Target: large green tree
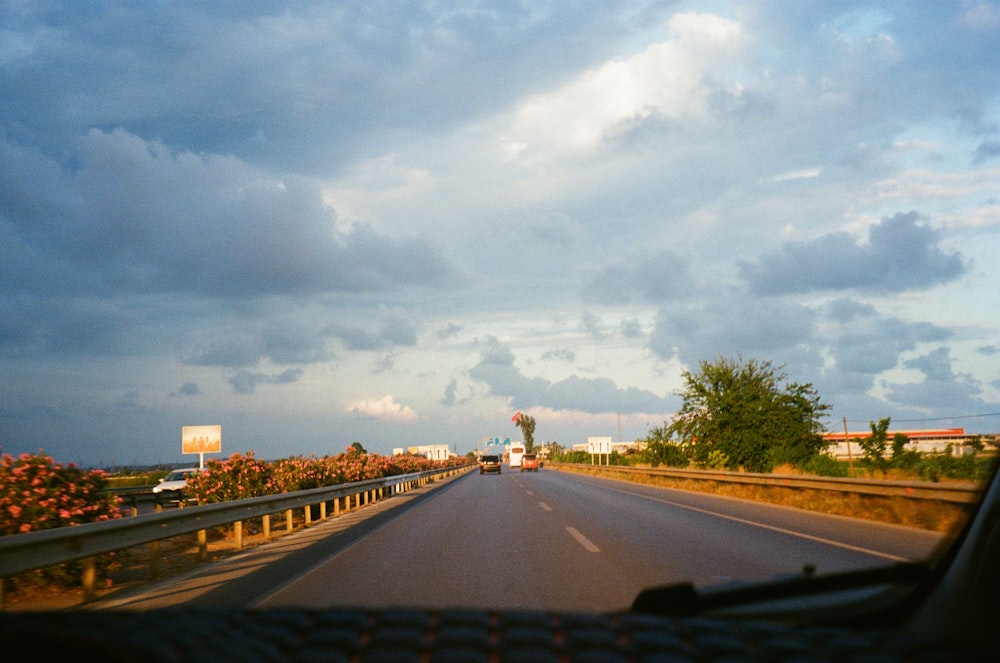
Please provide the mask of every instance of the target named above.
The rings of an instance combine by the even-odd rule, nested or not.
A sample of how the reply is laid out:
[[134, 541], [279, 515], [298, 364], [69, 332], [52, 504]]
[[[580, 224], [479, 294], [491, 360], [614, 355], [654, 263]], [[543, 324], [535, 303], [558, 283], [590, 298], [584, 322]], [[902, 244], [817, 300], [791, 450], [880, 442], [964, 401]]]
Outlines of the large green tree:
[[[856, 439], [862, 450], [866, 461], [876, 468], [885, 473], [889, 464], [885, 456], [888, 446], [888, 432], [891, 420], [890, 418], [882, 418], [878, 423], [870, 422], [871, 435], [865, 438]], [[894, 448], [894, 457], [898, 454]]]
[[822, 417], [829, 407], [821, 401], [812, 385], [789, 382], [783, 368], [774, 366], [770, 361], [746, 360], [739, 356], [701, 362], [697, 374], [686, 370], [682, 375], [686, 386], [677, 394], [683, 398], [682, 406], [669, 428], [670, 433], [680, 439], [681, 444], [691, 449], [697, 463], [756, 472], [767, 472], [780, 463], [802, 464], [822, 449]]

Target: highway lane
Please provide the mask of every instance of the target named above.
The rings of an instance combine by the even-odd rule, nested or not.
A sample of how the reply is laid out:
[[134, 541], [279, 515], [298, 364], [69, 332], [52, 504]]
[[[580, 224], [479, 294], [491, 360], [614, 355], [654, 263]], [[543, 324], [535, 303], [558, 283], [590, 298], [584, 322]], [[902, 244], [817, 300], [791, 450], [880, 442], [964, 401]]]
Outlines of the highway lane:
[[688, 579], [700, 587], [767, 580], [799, 573], [806, 563], [825, 573], [928, 557], [940, 543], [939, 535], [922, 531], [717, 497], [543, 470], [537, 473], [509, 472], [498, 475], [468, 474], [342, 549], [265, 590], [250, 605], [257, 607], [471, 607], [601, 611], [626, 608], [641, 588]]

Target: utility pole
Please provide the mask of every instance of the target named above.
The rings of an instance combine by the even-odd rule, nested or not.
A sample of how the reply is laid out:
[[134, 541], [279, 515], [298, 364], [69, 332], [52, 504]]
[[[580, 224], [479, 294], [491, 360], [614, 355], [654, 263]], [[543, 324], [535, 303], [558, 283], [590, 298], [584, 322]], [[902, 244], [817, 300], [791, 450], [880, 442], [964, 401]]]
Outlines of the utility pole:
[[847, 446], [847, 450], [849, 463], [849, 476], [853, 476], [853, 462], [846, 418], [844, 415], [843, 420], [843, 424], [845, 436], [845, 442]]

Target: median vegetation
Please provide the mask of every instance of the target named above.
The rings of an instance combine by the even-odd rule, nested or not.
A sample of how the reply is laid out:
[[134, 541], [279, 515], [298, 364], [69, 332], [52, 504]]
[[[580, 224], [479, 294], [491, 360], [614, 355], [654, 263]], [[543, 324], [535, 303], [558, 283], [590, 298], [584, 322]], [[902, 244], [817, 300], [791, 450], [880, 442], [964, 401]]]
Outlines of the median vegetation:
[[211, 460], [206, 463], [206, 471], [188, 479], [188, 495], [202, 504], [248, 498], [324, 487], [365, 480], [394, 476], [467, 463], [465, 458], [436, 461], [410, 454], [387, 456], [367, 452], [359, 443], [354, 443], [341, 454], [319, 457], [294, 457], [273, 461], [266, 461], [256, 458], [252, 452], [234, 454], [223, 460]]
[[[22, 454], [16, 457], [6, 454], [0, 457], [0, 536], [18, 535], [36, 531], [113, 519], [121, 517], [118, 498], [106, 491], [107, 477], [102, 470], [84, 470], [72, 464], [61, 464], [40, 451], [36, 454]], [[78, 562], [40, 570], [17, 578], [19, 584], [38, 585], [59, 584], [78, 585], [82, 572], [82, 565]], [[104, 556], [99, 562], [99, 570], [106, 569], [111, 562], [110, 556]]]
[[[252, 452], [234, 454], [224, 460], [208, 460], [205, 471], [190, 480], [188, 494], [200, 503], [210, 503], [297, 491], [448, 467], [466, 463], [466, 458], [437, 461], [414, 455], [384, 456], [367, 452], [358, 442], [338, 455], [320, 457], [294, 457], [272, 461], [259, 460]], [[13, 457], [5, 454], [0, 461], [0, 536], [16, 535], [43, 529], [121, 518], [121, 500], [108, 490], [108, 476], [103, 470], [83, 470], [71, 464], [65, 465], [40, 452]], [[84, 569], [80, 562], [43, 569], [11, 578], [0, 578], [0, 602], [5, 593], [79, 587]], [[110, 584], [110, 573], [121, 565], [120, 555], [112, 554], [99, 556], [96, 572]]]

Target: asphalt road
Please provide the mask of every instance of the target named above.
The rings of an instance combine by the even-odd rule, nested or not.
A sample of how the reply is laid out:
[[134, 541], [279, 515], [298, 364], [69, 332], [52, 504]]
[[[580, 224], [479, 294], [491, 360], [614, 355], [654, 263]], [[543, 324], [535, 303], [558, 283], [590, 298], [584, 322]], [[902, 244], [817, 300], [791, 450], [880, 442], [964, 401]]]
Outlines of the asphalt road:
[[161, 590], [156, 598], [136, 599], [119, 607], [142, 609], [169, 605], [314, 608], [347, 607], [477, 608], [592, 611], [627, 609], [641, 588], [689, 580], [699, 587], [768, 580], [800, 573], [806, 563], [825, 573], [927, 558], [940, 543], [938, 534], [706, 495], [592, 478], [544, 469], [536, 473], [510, 472], [505, 465], [502, 475], [465, 474], [391, 509], [377, 504], [342, 517], [225, 563], [243, 569], [243, 573], [214, 571]]

